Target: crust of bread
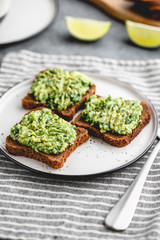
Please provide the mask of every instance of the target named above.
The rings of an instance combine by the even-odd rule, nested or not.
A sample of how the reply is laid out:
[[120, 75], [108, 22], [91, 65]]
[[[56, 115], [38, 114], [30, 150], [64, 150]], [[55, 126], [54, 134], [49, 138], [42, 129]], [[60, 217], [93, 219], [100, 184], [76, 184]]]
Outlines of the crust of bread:
[[101, 133], [99, 129], [98, 129], [94, 126], [92, 126], [88, 123], [86, 123], [80, 114], [72, 121], [72, 124], [76, 125], [78, 127], [82, 127], [88, 130], [89, 134], [103, 140], [111, 145], [118, 147], [118, 148], [123, 147], [129, 144], [142, 130], [150, 121], [151, 117], [151, 113], [149, 107], [145, 102], [141, 102], [142, 107], [143, 107], [141, 119], [142, 121], [130, 134], [126, 135], [122, 135], [115, 133], [108, 132], [106, 133]]
[[[21, 144], [17, 141], [12, 139], [10, 135], [6, 138], [6, 147], [9, 153], [14, 154], [12, 155], [23, 156], [29, 158], [31, 158], [37, 160], [46, 164], [53, 168], [57, 169], [63, 167], [64, 163], [65, 163], [67, 158], [75, 149], [86, 141], [87, 141], [89, 137], [88, 132], [87, 130], [83, 128], [77, 127], [76, 131], [77, 133], [77, 137], [74, 143], [74, 145], [72, 145], [69, 147], [63, 152], [59, 154], [55, 155], [51, 154], [49, 155], [42, 152], [37, 152], [33, 149], [27, 146]], [[32, 110], [32, 111], [37, 110], [42, 108], [43, 107]]]
[[[68, 121], [72, 120], [72, 119], [76, 112], [78, 112], [83, 106], [83, 105], [86, 101], [88, 97], [94, 94], [95, 94], [96, 88], [97, 87], [93, 84], [86, 93], [82, 96], [82, 100], [81, 101], [76, 103], [72, 106], [68, 108], [65, 110], [57, 111], [59, 110], [55, 109], [54, 110], [57, 114], [63, 118]], [[36, 101], [33, 95], [31, 95], [28, 93], [22, 100], [22, 105], [24, 109], [33, 109], [41, 106], [50, 108], [49, 107], [49, 105], [41, 103], [41, 102]], [[44, 72], [47, 70], [44, 70], [40, 72]]]

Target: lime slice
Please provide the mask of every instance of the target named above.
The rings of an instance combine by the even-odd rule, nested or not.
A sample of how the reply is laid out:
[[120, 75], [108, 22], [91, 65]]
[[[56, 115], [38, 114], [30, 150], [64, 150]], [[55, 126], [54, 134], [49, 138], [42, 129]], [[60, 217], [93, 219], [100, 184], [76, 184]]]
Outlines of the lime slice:
[[87, 41], [94, 41], [99, 39], [105, 35], [109, 30], [111, 25], [111, 22], [101, 21], [93, 20], [89, 19], [75, 18], [67, 16], [65, 19], [66, 19], [66, 22], [69, 33], [74, 37], [80, 40]]
[[136, 44], [142, 47], [153, 48], [160, 46], [160, 28], [152, 26], [126, 20], [126, 26], [128, 34], [131, 40]]

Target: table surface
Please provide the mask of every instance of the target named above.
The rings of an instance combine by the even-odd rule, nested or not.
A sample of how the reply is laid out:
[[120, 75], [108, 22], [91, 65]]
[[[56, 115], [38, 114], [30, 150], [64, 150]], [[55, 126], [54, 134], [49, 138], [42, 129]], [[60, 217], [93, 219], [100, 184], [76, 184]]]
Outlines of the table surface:
[[[0, 46], [0, 62], [4, 55], [12, 51], [18, 51], [22, 49], [26, 49], [42, 53], [54, 54], [75, 55], [88, 55], [109, 58], [128, 60], [143, 60], [159, 58], [160, 54], [160, 49], [147, 49], [141, 48], [133, 44], [128, 38], [124, 24], [124, 23], [117, 20], [105, 13], [87, 0], [58, 0], [59, 9], [56, 20], [45, 30], [37, 36], [21, 42], [7, 45]], [[70, 36], [67, 30], [64, 18], [66, 15], [70, 16], [88, 18], [108, 21], [109, 19], [112, 23], [112, 26], [108, 34], [101, 39], [95, 42], [83, 42], [75, 39]]]

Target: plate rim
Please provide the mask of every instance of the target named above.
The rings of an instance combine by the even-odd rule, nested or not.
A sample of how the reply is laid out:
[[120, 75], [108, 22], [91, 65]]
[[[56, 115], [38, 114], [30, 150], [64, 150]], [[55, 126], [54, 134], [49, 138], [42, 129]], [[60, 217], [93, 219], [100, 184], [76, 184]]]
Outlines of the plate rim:
[[[121, 81], [117, 78], [104, 75], [100, 73], [94, 73], [90, 72], [80, 71], [81, 72], [90, 75], [99, 76], [105, 78], [109, 78], [110, 80], [117, 81], [121, 84], [122, 84], [128, 87], [133, 91], [144, 98], [150, 105], [152, 109], [153, 113], [155, 117], [155, 129], [154, 127], [155, 133], [150, 144], [146, 147], [142, 153], [132, 160], [118, 167], [116, 167], [112, 169], [96, 173], [87, 174], [83, 175], [71, 174], [73, 175], [51, 173], [47, 172], [44, 172], [25, 165], [19, 162], [9, 155], [3, 150], [1, 146], [0, 147], [0, 152], [6, 157], [13, 162], [21, 167], [26, 169], [31, 172], [37, 173], [43, 176], [49, 177], [69, 180], [70, 179], [77, 180], [88, 179], [100, 176], [117, 171], [122, 169], [130, 165], [135, 162], [143, 156], [144, 156], [147, 151], [151, 148], [157, 136], [158, 126], [158, 117], [157, 112], [154, 106], [150, 100], [144, 95], [140, 93], [140, 91], [134, 88], [130, 83]], [[31, 80], [31, 78], [23, 78], [23, 81], [18, 82], [9, 88], [1, 95], [0, 100], [1, 102], [1, 100], [4, 96], [6, 94], [15, 87], [16, 87], [21, 84], [22, 84], [27, 81]]]
[[[0, 43], [0, 46], [9, 45], [13, 43], [13, 44], [16, 43], [23, 42], [23, 41], [31, 39], [37, 36], [43, 32], [52, 24], [54, 24], [57, 18], [59, 10], [59, 1], [57, 0], [51, 0], [54, 2], [55, 6], [55, 15], [53, 15], [52, 20], [51, 18], [50, 23], [49, 21], [47, 25], [40, 30], [36, 32], [35, 33], [23, 38], [23, 37], [19, 39], [11, 41], [8, 41]], [[2, 19], [3, 21], [3, 16]]]

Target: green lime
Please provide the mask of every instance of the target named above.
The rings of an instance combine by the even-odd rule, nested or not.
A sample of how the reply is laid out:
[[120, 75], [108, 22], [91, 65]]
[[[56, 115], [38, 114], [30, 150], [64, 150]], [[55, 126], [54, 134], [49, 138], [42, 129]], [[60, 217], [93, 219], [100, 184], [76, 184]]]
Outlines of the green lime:
[[126, 26], [128, 34], [131, 40], [136, 44], [142, 47], [150, 48], [154, 48], [160, 46], [160, 28], [152, 26], [126, 20]]
[[111, 24], [111, 22], [107, 21], [99, 21], [90, 19], [76, 18], [70, 17], [68, 16], [64, 19], [66, 19], [66, 22], [69, 33], [74, 37], [80, 40], [87, 41], [93, 41], [97, 40], [101, 38], [109, 31]]

